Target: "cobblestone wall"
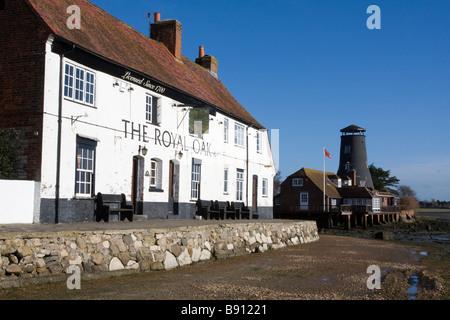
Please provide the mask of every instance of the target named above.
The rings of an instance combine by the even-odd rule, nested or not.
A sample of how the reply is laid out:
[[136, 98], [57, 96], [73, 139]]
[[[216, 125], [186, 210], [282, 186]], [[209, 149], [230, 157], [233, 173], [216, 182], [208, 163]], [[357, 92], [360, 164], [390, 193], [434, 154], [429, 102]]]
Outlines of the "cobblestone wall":
[[0, 234], [0, 281], [22, 278], [30, 278], [65, 273], [70, 266], [75, 265], [83, 272], [104, 272], [127, 269], [133, 269], [142, 271], [155, 270], [166, 270], [206, 260], [217, 259], [255, 252], [260, 252], [315, 241], [319, 239], [316, 223], [312, 221], [300, 222], [227, 224], [159, 229], [147, 229], [37, 233]]

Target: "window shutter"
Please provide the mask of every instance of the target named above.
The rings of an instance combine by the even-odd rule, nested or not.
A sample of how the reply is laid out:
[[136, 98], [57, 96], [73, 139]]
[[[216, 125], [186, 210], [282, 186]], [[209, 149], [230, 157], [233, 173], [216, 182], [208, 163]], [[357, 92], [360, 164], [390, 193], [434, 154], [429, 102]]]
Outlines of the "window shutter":
[[157, 124], [161, 124], [162, 122], [162, 99], [154, 97], [153, 96], [152, 107], [152, 123]]

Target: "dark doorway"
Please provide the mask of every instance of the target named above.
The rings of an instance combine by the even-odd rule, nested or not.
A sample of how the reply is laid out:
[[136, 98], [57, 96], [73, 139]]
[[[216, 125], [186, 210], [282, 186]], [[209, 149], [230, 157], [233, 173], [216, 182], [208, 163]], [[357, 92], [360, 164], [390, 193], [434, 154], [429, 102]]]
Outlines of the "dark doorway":
[[144, 180], [144, 158], [140, 156], [134, 156], [133, 159], [132, 185], [132, 201], [134, 210], [134, 214], [143, 215], [143, 202]]
[[258, 196], [258, 177], [255, 175], [253, 175], [252, 184], [252, 211], [259, 211], [257, 210], [258, 206], [257, 202]]
[[175, 161], [171, 160], [169, 166], [169, 214], [178, 215], [179, 211], [178, 212], [179, 194], [179, 164]]

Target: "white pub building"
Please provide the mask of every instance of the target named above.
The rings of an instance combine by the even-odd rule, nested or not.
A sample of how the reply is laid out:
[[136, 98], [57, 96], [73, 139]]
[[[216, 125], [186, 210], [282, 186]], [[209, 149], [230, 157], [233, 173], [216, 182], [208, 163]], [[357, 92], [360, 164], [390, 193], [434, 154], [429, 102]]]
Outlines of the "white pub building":
[[[33, 145], [36, 152], [31, 152], [26, 147], [19, 149], [21, 162], [16, 165], [17, 172], [22, 172], [22, 177], [15, 179], [33, 180], [39, 185], [34, 222], [46, 223], [88, 221], [95, 221], [95, 198], [98, 193], [119, 195], [124, 194], [128, 202], [133, 204], [134, 215], [147, 219], [164, 218], [195, 218], [197, 200], [243, 202], [258, 218], [272, 218], [274, 164], [267, 130], [235, 100], [218, 78], [217, 59], [205, 54], [202, 46], [194, 63], [181, 54], [181, 24], [175, 20], [161, 20], [159, 14], [155, 14], [148, 38], [89, 2], [82, 0], [18, 0], [5, 2], [0, 9], [2, 31], [15, 32], [16, 36], [2, 39], [1, 67], [5, 77], [19, 74], [15, 83], [18, 88], [2, 91], [1, 130], [18, 132], [26, 146]], [[80, 15], [80, 29], [69, 27], [67, 8], [72, 5], [78, 6]], [[27, 95], [27, 90], [31, 90], [33, 110], [28, 110], [23, 99], [8, 98], [8, 94]], [[30, 114], [30, 123], [23, 125], [16, 117], [26, 117]], [[28, 77], [31, 85], [20, 85], [20, 80]], [[23, 43], [27, 50], [11, 44], [13, 41]], [[26, 55], [33, 63], [22, 66]], [[21, 31], [21, 22], [31, 25]], [[28, 73], [28, 68], [36, 68], [35, 72]]]

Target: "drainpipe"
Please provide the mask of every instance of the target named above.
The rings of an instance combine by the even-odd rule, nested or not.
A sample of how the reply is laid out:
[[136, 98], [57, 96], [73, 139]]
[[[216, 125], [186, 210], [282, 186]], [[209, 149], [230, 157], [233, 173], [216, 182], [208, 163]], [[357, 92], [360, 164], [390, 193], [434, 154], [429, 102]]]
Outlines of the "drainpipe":
[[246, 206], [250, 205], [249, 204], [248, 200], [249, 182], [249, 134], [248, 129], [252, 127], [252, 125], [248, 126], [246, 126]]
[[55, 197], [55, 223], [59, 223], [59, 209], [60, 187], [60, 173], [61, 151], [62, 127], [62, 115], [63, 93], [63, 75], [64, 59], [65, 55], [74, 51], [76, 46], [73, 43], [72, 49], [61, 54], [60, 55], [60, 64], [59, 87], [59, 93], [58, 116], [58, 121], [57, 144], [57, 149], [56, 170], [56, 174]]

